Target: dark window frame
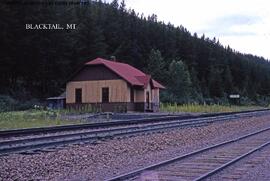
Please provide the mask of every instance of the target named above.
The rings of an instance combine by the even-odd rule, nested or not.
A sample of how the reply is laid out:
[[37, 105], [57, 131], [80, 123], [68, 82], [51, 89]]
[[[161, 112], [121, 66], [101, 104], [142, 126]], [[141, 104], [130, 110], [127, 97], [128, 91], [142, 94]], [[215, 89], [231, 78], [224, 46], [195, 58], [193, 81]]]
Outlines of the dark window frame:
[[76, 88], [75, 91], [75, 103], [82, 103], [82, 88]]
[[109, 103], [109, 87], [102, 87], [102, 103]]

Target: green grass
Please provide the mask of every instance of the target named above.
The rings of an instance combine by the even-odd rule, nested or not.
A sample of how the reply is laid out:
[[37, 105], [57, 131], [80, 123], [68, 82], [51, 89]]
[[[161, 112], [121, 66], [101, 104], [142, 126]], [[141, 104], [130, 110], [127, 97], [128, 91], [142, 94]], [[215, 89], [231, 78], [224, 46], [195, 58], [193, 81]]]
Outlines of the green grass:
[[[56, 111], [34, 110], [20, 111], [4, 112], [0, 112], [0, 130], [17, 129], [24, 128], [43, 127], [61, 125], [74, 124], [78, 124], [85, 123], [81, 120], [61, 120], [59, 115], [68, 114], [76, 114], [90, 111], [86, 109], [78, 111], [72, 110], [62, 110]], [[179, 112], [202, 113], [226, 112], [231, 112], [258, 109], [263, 108], [258, 106], [235, 106], [213, 105], [208, 105], [188, 104], [184, 105], [170, 104], [161, 104], [160, 111], [163, 112], [171, 112], [175, 113]]]
[[73, 124], [79, 124], [83, 122], [78, 120], [79, 121], [71, 120], [73, 121], [67, 120], [60, 120], [59, 117], [60, 112], [54, 111], [34, 110], [29, 110], [25, 111], [21, 111], [5, 112], [0, 112], [0, 130], [14, 129], [25, 128], [39, 127], [52, 126], [60, 125]]
[[172, 104], [161, 104], [160, 110], [163, 112], [175, 112], [173, 113], [182, 112], [201, 113], [208, 113], [227, 112], [234, 112], [241, 111], [258, 109], [262, 109], [264, 107], [256, 106], [238, 106], [232, 105], [234, 106], [216, 105], [207, 105], [189, 104], [182, 105]]

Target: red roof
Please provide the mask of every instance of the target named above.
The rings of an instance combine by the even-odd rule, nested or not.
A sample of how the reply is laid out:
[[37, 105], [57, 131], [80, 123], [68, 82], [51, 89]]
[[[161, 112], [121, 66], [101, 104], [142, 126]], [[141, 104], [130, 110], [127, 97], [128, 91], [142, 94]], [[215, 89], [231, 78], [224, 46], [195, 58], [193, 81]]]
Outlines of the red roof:
[[103, 65], [105, 66], [114, 72], [132, 85], [134, 85], [146, 87], [150, 80], [151, 81], [152, 81], [153, 86], [156, 88], [162, 88], [164, 89], [165, 87], [156, 81], [152, 79], [151, 80], [151, 76], [146, 74], [139, 70], [127, 64], [118, 62], [111, 61], [100, 58], [97, 58], [85, 64], [86, 65]]
[[142, 76], [138, 76], [134, 77], [140, 82], [143, 83], [144, 87], [145, 88], [146, 88], [148, 84], [151, 80], [151, 76], [146, 74], [147, 75]]

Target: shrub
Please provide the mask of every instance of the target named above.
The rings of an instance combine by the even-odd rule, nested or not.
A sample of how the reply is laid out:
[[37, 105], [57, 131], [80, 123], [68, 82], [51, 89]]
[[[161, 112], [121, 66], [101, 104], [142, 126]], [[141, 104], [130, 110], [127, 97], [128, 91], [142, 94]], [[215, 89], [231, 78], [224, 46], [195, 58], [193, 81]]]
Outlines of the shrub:
[[17, 101], [11, 97], [9, 96], [4, 95], [0, 95], [0, 112], [4, 112], [8, 111], [15, 110], [16, 104], [17, 106]]
[[41, 105], [39, 101], [35, 99], [33, 99], [25, 101], [20, 101], [16, 100], [10, 96], [6, 95], [0, 95], [0, 112], [13, 111], [21, 110], [25, 110], [33, 108], [34, 105]]

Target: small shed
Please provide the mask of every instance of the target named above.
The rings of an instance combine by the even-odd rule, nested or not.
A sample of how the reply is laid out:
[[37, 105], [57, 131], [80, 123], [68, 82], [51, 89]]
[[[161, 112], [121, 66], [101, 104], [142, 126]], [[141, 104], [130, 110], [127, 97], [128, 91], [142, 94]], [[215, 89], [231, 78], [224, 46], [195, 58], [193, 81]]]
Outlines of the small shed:
[[46, 99], [47, 101], [47, 107], [51, 109], [62, 109], [66, 108], [66, 92], [62, 93], [60, 96], [56, 97], [50, 97]]

